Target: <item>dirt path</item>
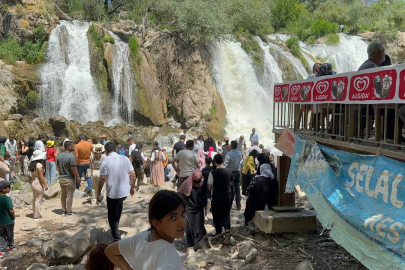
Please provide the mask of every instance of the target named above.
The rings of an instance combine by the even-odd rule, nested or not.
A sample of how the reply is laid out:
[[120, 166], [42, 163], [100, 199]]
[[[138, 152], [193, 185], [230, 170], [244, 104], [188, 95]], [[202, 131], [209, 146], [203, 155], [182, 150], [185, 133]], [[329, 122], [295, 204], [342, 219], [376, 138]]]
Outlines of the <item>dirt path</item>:
[[[256, 229], [249, 232], [243, 225], [243, 211], [238, 211], [233, 208], [231, 213], [233, 238], [230, 246], [221, 246], [219, 241], [213, 243], [213, 250], [205, 240], [200, 246], [195, 255], [186, 253], [185, 237], [181, 240], [176, 240], [175, 245], [180, 253], [185, 269], [200, 269], [190, 264], [190, 257], [202, 255], [202, 264], [196, 263], [203, 269], [296, 269], [297, 265], [304, 261], [310, 261], [314, 269], [367, 269], [341, 247], [328, 237], [327, 232], [320, 236], [322, 229], [310, 232], [279, 234], [270, 235], [263, 233]], [[95, 226], [98, 221], [107, 219], [106, 205], [91, 206], [88, 197], [78, 199], [74, 199], [73, 210], [76, 214], [71, 217], [62, 216], [60, 206], [60, 196], [44, 201], [42, 208], [45, 216], [44, 220], [35, 221], [32, 217], [31, 206], [24, 206], [20, 209], [16, 209], [15, 238], [15, 243], [18, 250], [15, 254], [0, 261], [2, 266], [8, 269], [26, 269], [34, 263], [43, 263], [50, 266], [49, 261], [40, 255], [40, 245], [34, 246], [28, 246], [50, 240], [55, 232], [64, 231], [72, 235], [86, 226]], [[149, 186], [142, 186], [139, 192], [125, 201], [123, 213], [132, 214], [136, 212], [146, 213], [146, 208], [139, 207], [140, 201], [151, 198], [156, 189]], [[238, 251], [245, 244], [247, 239], [253, 240], [258, 253], [255, 259], [247, 264], [237, 256]], [[28, 223], [36, 227], [30, 231], [20, 230]], [[213, 232], [214, 228], [211, 224], [206, 224], [208, 233]], [[59, 269], [72, 269], [73, 265], [69, 265]], [[171, 185], [167, 184], [160, 188], [171, 189]], [[81, 265], [73, 269], [83, 269]], [[209, 216], [209, 223], [212, 223], [212, 217]], [[138, 225], [145, 228], [146, 223], [139, 225]], [[242, 206], [245, 204], [245, 198], [243, 198]], [[32, 239], [41, 240], [37, 243]], [[147, 222], [145, 217], [142, 222]]]

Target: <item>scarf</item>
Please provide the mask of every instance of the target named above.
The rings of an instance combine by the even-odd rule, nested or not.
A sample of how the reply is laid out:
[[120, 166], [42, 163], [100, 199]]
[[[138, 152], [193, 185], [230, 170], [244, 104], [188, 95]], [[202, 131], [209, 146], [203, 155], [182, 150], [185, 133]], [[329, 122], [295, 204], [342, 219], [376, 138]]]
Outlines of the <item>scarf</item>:
[[200, 163], [200, 168], [198, 169], [202, 170], [205, 166], [205, 155], [203, 151], [199, 150], [198, 149], [197, 153]]
[[274, 179], [274, 175], [272, 171], [271, 166], [269, 164], [265, 163], [260, 166], [260, 175], [256, 175], [255, 177], [262, 177]]
[[187, 197], [189, 197], [191, 193], [192, 188], [195, 187], [200, 187], [203, 185], [204, 179], [202, 175], [202, 171], [198, 169], [194, 171], [193, 172], [183, 183], [179, 189], [178, 192], [183, 194]]
[[210, 147], [209, 148], [208, 156], [213, 158], [211, 155], [211, 154], [214, 150], [214, 148], [212, 146]]

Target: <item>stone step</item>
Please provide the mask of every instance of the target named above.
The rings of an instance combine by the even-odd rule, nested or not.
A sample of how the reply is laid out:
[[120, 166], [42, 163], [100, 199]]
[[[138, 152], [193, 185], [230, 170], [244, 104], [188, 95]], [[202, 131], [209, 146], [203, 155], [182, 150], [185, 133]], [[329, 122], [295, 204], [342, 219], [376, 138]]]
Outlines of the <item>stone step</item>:
[[304, 211], [290, 212], [283, 212], [267, 211], [269, 212], [261, 211], [256, 211], [255, 215], [253, 219], [254, 224], [262, 231], [266, 233], [280, 233], [295, 232], [313, 230], [317, 230], [316, 212], [311, 210], [302, 210]]

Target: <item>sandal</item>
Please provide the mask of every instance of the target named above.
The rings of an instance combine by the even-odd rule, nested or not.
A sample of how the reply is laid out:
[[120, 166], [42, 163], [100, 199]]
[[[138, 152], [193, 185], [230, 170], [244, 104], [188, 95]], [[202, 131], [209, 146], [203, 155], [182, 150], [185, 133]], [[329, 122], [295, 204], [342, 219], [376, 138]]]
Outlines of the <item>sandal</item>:
[[227, 232], [226, 232], [224, 241], [223, 242], [224, 245], [229, 245], [230, 243], [230, 239], [231, 235], [229, 231]]

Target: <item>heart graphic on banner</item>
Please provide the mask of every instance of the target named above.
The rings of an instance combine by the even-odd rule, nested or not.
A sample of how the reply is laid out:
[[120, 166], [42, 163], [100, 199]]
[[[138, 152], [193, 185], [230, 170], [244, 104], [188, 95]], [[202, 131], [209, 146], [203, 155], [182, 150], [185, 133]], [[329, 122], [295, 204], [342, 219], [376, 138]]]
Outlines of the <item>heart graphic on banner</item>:
[[281, 93], [281, 87], [276, 87], [275, 90], [276, 97], [277, 95], [278, 97]]
[[327, 81], [322, 82], [318, 83], [318, 85], [316, 87], [318, 93], [322, 94], [326, 92], [329, 88], [329, 82]]
[[357, 91], [361, 92], [368, 88], [369, 84], [369, 79], [366, 75], [365, 77], [359, 77], [354, 80], [354, 87]]
[[297, 95], [297, 94], [300, 90], [301, 87], [298, 85], [294, 85], [296, 86], [291, 87], [291, 92], [293, 95]]

